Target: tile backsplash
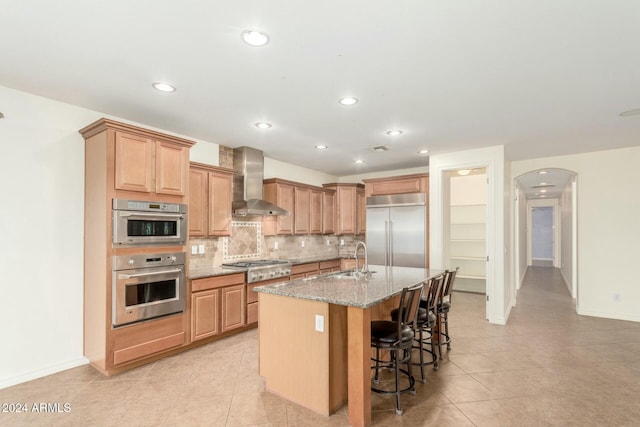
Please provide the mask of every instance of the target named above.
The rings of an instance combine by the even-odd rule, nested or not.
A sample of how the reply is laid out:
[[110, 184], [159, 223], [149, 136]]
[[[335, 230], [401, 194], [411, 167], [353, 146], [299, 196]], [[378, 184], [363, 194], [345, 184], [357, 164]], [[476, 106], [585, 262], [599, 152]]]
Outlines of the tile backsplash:
[[247, 221], [238, 222], [234, 221], [232, 229], [233, 233], [231, 237], [205, 238], [192, 238], [188, 243], [189, 254], [192, 246], [204, 245], [205, 254], [190, 255], [190, 268], [216, 267], [225, 262], [231, 262], [246, 259], [297, 259], [315, 257], [349, 257], [353, 255], [357, 241], [364, 240], [364, 235], [357, 236], [349, 235], [338, 236], [334, 235], [271, 236], [262, 236], [262, 229], [255, 222]]

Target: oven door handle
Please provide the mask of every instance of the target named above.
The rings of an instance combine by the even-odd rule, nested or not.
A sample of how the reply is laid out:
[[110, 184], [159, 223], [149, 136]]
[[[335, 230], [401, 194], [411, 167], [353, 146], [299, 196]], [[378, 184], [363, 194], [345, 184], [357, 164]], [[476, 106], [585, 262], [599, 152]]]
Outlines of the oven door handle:
[[118, 276], [123, 279], [127, 279], [139, 277], [151, 276], [163, 274], [179, 273], [182, 272], [182, 269], [175, 269], [171, 270], [166, 270], [154, 272], [137, 273], [131, 274], [125, 274], [122, 273]]
[[119, 214], [122, 217], [150, 217], [167, 218], [184, 219], [184, 216], [180, 214], [174, 214], [156, 213], [152, 213], [130, 212], [123, 212]]

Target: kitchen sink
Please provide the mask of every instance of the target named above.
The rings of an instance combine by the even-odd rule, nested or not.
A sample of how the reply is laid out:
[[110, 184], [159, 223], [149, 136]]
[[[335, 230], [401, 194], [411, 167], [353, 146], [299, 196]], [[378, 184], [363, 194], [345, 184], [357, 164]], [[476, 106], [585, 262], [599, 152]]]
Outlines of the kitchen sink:
[[367, 273], [363, 273], [358, 271], [352, 270], [348, 270], [350, 271], [345, 271], [334, 274], [332, 277], [340, 279], [368, 278], [371, 278], [372, 274], [376, 273], [374, 272], [376, 271], [368, 271]]

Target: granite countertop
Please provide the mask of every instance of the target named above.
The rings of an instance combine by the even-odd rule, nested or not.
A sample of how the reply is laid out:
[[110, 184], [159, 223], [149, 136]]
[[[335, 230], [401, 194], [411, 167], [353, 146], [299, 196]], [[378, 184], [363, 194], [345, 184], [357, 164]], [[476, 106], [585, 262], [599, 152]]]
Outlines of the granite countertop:
[[247, 269], [230, 269], [219, 267], [203, 267], [199, 268], [190, 269], [187, 275], [187, 279], [195, 279], [202, 278], [219, 276], [237, 273], [244, 273]]
[[338, 259], [353, 259], [353, 256], [327, 255], [321, 255], [319, 256], [312, 256], [296, 258], [292, 258], [284, 259], [290, 261], [294, 265], [317, 262], [333, 260]]
[[389, 267], [374, 265], [370, 265], [369, 270], [374, 272], [370, 278], [362, 278], [344, 275], [344, 272], [332, 273], [309, 278], [293, 280], [287, 282], [255, 287], [253, 291], [297, 298], [312, 300], [330, 303], [338, 305], [367, 308], [375, 305], [400, 293], [404, 287], [409, 287], [441, 273], [441, 270], [403, 267]]

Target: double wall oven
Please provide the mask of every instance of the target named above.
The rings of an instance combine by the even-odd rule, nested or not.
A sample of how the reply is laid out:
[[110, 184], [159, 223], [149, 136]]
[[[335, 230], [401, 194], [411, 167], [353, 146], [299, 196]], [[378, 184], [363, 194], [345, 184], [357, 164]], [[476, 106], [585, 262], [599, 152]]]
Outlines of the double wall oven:
[[[184, 312], [186, 303], [185, 255], [184, 248], [187, 238], [187, 205], [183, 204], [119, 199], [113, 199], [112, 212], [112, 243], [114, 248], [127, 248], [125, 254], [117, 254], [112, 257], [112, 327], [119, 327], [172, 314]], [[175, 250], [170, 252], [162, 252], [158, 246], [165, 246]], [[154, 253], [153, 248], [159, 249]]]

